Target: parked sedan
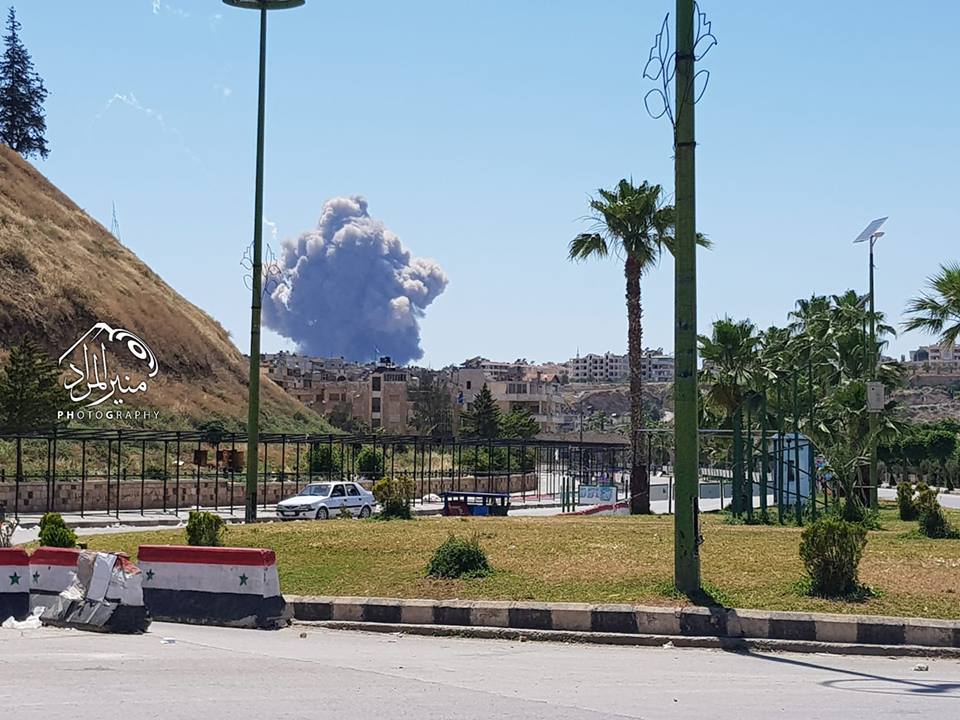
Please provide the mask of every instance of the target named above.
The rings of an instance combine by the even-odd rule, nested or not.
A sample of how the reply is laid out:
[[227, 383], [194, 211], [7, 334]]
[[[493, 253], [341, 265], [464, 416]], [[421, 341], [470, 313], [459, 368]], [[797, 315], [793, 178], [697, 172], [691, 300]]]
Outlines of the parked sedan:
[[277, 504], [277, 515], [281, 520], [310, 519], [320, 520], [346, 513], [363, 518], [370, 517], [375, 503], [373, 495], [355, 482], [324, 482], [310, 484], [301, 489], [297, 495], [281, 501]]

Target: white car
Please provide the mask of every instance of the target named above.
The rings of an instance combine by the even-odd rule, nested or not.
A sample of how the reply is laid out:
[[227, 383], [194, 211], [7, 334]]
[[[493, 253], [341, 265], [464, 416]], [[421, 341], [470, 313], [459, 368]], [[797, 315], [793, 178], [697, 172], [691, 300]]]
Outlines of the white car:
[[296, 496], [280, 501], [277, 505], [277, 515], [281, 520], [314, 519], [321, 520], [347, 513], [356, 517], [367, 518], [371, 516], [375, 501], [373, 495], [355, 482], [317, 482], [304, 486]]

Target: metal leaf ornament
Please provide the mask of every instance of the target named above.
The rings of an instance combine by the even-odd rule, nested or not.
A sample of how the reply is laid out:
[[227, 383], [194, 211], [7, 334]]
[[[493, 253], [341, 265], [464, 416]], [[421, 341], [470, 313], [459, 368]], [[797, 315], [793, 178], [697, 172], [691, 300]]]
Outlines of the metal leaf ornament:
[[[679, 105], [691, 96], [694, 103], [698, 102], [704, 94], [709, 83], [710, 73], [708, 69], [701, 69], [695, 73], [690, 87], [678, 101], [674, 96], [673, 83], [676, 71], [676, 51], [672, 50], [669, 26], [670, 16], [668, 12], [650, 50], [643, 74], [645, 78], [655, 83], [656, 87], [648, 91], [644, 97], [645, 108], [650, 116], [656, 119], [666, 116], [670, 120], [672, 127], [676, 127], [675, 115]], [[698, 2], [695, 6], [696, 25], [693, 54], [695, 62], [702, 60], [717, 42], [712, 32], [711, 23], [700, 9]]]

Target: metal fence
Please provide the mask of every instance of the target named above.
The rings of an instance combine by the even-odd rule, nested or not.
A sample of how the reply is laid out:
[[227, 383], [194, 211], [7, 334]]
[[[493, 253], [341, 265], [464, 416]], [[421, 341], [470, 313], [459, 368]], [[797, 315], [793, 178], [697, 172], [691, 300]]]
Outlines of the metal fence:
[[[581, 485], [613, 486], [615, 500], [627, 499], [630, 451], [626, 438], [615, 436], [605, 442], [531, 439], [484, 440], [443, 437], [366, 435], [261, 434], [258, 449], [258, 502], [263, 509], [317, 480], [356, 480], [369, 484], [380, 477], [413, 479], [415, 506], [445, 490], [464, 491], [496, 490], [518, 496], [519, 500], [558, 504], [563, 511], [576, 508]], [[0, 503], [15, 515], [53, 511], [114, 515], [151, 510], [179, 514], [182, 510], [201, 507], [243, 514], [246, 434], [181, 431], [68, 429], [20, 434], [0, 433]], [[734, 515], [751, 519], [757, 512], [800, 521], [826, 507], [832, 495], [817, 480], [814, 449], [805, 437], [791, 433], [753, 433], [749, 430], [738, 440], [730, 431], [702, 430], [700, 437], [700, 493], [711, 510], [729, 507]], [[644, 430], [640, 450], [650, 472], [653, 501], [666, 501], [666, 512], [672, 512], [674, 447], [671, 428]]]
[[[246, 435], [241, 433], [208, 433], [195, 431], [67, 430], [18, 434], [0, 433], [0, 499], [14, 515], [54, 511], [120, 516], [121, 511], [143, 513], [152, 509], [178, 514], [184, 509], [206, 507], [241, 514], [244, 500]], [[562, 504], [565, 508], [575, 503], [576, 489], [581, 483], [621, 480], [627, 464], [628, 448], [622, 443], [577, 443], [537, 440], [474, 440], [414, 436], [280, 434], [260, 434], [257, 460], [258, 498], [263, 508], [318, 480], [356, 480], [368, 484], [379, 478], [409, 478], [415, 482], [414, 505], [446, 489], [462, 491], [491, 489]]]

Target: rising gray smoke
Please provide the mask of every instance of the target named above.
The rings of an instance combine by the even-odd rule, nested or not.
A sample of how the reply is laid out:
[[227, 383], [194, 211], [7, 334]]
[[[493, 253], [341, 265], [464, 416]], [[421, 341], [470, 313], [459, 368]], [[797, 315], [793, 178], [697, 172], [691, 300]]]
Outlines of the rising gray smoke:
[[446, 287], [448, 279], [441, 267], [432, 260], [413, 257], [396, 236], [368, 214], [366, 200], [360, 196], [334, 198], [325, 203], [316, 229], [303, 233], [298, 239], [284, 241], [279, 262], [285, 279], [264, 300], [264, 320], [267, 326], [296, 343], [300, 351], [308, 355], [341, 356], [355, 360], [374, 359], [375, 354], [390, 355], [398, 364], [421, 357], [419, 320], [427, 307]]

